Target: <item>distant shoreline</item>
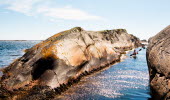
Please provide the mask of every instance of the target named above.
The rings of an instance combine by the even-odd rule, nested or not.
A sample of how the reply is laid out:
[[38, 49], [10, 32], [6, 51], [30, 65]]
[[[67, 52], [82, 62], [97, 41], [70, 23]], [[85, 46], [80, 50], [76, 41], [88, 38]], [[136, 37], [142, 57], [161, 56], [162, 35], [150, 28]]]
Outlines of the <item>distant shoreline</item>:
[[44, 41], [42, 40], [0, 40], [1, 41]]

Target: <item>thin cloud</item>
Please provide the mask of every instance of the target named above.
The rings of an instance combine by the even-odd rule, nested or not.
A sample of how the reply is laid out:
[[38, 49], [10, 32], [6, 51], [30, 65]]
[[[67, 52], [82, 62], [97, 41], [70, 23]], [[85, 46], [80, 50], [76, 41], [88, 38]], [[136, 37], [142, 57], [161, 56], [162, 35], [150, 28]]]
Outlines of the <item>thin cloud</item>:
[[[92, 15], [86, 12], [79, 9], [74, 8], [69, 6], [70, 7], [64, 6], [66, 7], [58, 8], [50, 7], [50, 5], [46, 6], [43, 5], [43, 0], [6, 0], [4, 1], [0, 1], [0, 5], [5, 5], [5, 9], [7, 9], [18, 12], [22, 13], [26, 15], [32, 16], [39, 15], [47, 17], [49, 17], [49, 19], [53, 18], [57, 19], [74, 20], [99, 20], [103, 19], [102, 17], [98, 16]], [[49, 2], [53, 2], [52, 0]]]
[[101, 17], [97, 16], [91, 15], [81, 10], [70, 7], [68, 8], [69, 7], [58, 8], [42, 7], [41, 7], [37, 9], [37, 12], [44, 15], [44, 16], [48, 16], [50, 17], [63, 19], [76, 20], [97, 20], [102, 19]]
[[18, 12], [28, 15], [30, 15], [34, 9], [35, 7], [33, 6], [37, 3], [41, 3], [39, 2], [43, 0], [3, 0], [5, 1], [0, 1], [1, 6], [2, 5], [6, 5], [5, 6], [6, 9]]

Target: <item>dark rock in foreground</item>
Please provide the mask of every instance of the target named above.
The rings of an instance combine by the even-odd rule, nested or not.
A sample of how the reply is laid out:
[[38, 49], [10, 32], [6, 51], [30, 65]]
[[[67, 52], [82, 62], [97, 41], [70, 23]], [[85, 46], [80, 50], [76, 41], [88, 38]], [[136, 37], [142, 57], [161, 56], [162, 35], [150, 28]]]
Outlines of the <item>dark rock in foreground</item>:
[[25, 54], [20, 58], [15, 61], [3, 70], [3, 75], [1, 79], [0, 98], [9, 99], [38, 99], [47, 98], [45, 99], [51, 98], [65, 90], [74, 83], [78, 82], [82, 77], [89, 74], [102, 69], [110, 64], [120, 61], [121, 54], [123, 54], [127, 50], [141, 46], [140, 40], [134, 36], [127, 33], [126, 30], [122, 29], [111, 30], [99, 31], [93, 32], [95, 31], [86, 31], [79, 27], [78, 27], [59, 33], [36, 45], [29, 49], [27, 49]]
[[170, 98], [170, 25], [160, 32], [155, 36], [149, 39], [149, 44], [147, 50], [147, 60], [149, 69], [150, 79], [150, 85], [152, 93], [152, 96], [154, 100], [166, 100]]

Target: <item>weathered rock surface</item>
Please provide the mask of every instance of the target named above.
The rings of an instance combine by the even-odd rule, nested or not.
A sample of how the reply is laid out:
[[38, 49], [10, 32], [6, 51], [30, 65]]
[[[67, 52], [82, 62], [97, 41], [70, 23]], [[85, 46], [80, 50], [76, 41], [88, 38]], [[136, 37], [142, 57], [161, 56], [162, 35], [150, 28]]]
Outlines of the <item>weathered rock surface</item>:
[[[54, 95], [63, 91], [69, 86], [74, 83], [80, 80], [82, 76], [86, 75], [93, 72], [101, 69], [107, 66], [112, 63], [119, 61], [122, 53], [127, 50], [141, 46], [140, 40], [134, 36], [127, 33], [125, 29], [121, 29], [100, 31], [86, 31], [79, 27], [77, 27], [72, 29], [59, 33], [38, 44], [27, 50], [25, 54], [20, 58], [15, 61], [3, 70], [3, 75], [0, 82], [1, 82], [0, 95], [1, 98], [5, 98], [7, 99], [11, 98], [16, 99], [23, 99], [21, 98], [30, 99], [36, 99], [49, 98]], [[1, 93], [3, 91], [9, 91], [5, 92]]]
[[149, 44], [147, 50], [147, 60], [149, 69], [150, 79], [150, 85], [152, 93], [152, 96], [154, 100], [165, 100], [170, 99], [170, 26], [168, 26], [160, 32], [155, 36], [149, 39]]

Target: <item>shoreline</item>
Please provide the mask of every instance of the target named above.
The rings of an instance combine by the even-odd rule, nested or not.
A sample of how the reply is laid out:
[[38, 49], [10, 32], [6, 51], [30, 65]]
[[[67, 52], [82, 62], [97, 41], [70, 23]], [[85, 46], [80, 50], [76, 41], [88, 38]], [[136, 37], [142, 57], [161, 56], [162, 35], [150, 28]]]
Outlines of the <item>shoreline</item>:
[[133, 51], [135, 49], [140, 48], [138, 47], [136, 48], [134, 48], [130, 50], [124, 51], [127, 53], [122, 53], [119, 60], [114, 61], [109, 64], [105, 65], [107, 66], [102, 66], [89, 72], [81, 73], [84, 75], [80, 76], [81, 78], [80, 79], [78, 78], [72, 81], [74, 82], [70, 84], [72, 85], [70, 85], [66, 86], [68, 85], [65, 86], [64, 84], [65, 88], [66, 89], [62, 88], [63, 86], [57, 88], [65, 89], [62, 91], [57, 95], [55, 96], [59, 96], [66, 91], [73, 85], [75, 85], [79, 83], [81, 79], [82, 80], [84, 78], [90, 77], [95, 75], [108, 69], [115, 65], [120, 63], [124, 61], [124, 60], [128, 58], [127, 54], [131, 52], [129, 51]]
[[[50, 98], [55, 98], [53, 97], [61, 95], [64, 92], [68, 90], [72, 85], [75, 85], [83, 78], [89, 77], [101, 72], [108, 69], [114, 65], [118, 64], [118, 63], [122, 62], [127, 58], [128, 58], [127, 54], [131, 51], [132, 51], [136, 48], [133, 48], [133, 49], [125, 51], [122, 54], [121, 52], [120, 59], [113, 61], [109, 63], [104, 66], [101, 66], [88, 72], [86, 71], [80, 74], [77, 78], [69, 80], [66, 84], [62, 83], [64, 84], [60, 84], [60, 86], [55, 88], [51, 88], [48, 86], [44, 86], [36, 85], [32, 87], [34, 88], [30, 89], [28, 88], [30, 87], [24, 87], [28, 89], [21, 91], [16, 90], [11, 92], [12, 91], [8, 91], [10, 95], [9, 97], [13, 99], [17, 98], [18, 99], [22, 99], [28, 97], [26, 96], [31, 96], [29, 95], [35, 92], [33, 91], [38, 91], [36, 90], [41, 91], [43, 88], [46, 92], [45, 93], [41, 94], [40, 93], [38, 97], [40, 97], [44, 94], [46, 94], [47, 95], [46, 99], [47, 97], [47, 99]], [[50, 92], [50, 95], [48, 95], [47, 94], [49, 94]], [[35, 99], [34, 97], [33, 99]]]
[[125, 54], [127, 54], [129, 50], [139, 47], [142, 45], [139, 38], [127, 33], [126, 29], [119, 29], [103, 31], [89, 31], [91, 32], [85, 30], [80, 27], [77, 27], [61, 32], [50, 37], [44, 41], [35, 45], [25, 53], [22, 57], [15, 61], [3, 70], [3, 75], [1, 79], [1, 87], [0, 91], [5, 98], [13, 99], [11, 98], [20, 99], [44, 99], [53, 98], [55, 95], [60, 94], [64, 91], [66, 91], [69, 87], [78, 82], [85, 76], [90, 75], [96, 72], [99, 72], [107, 68], [110, 68], [110, 66], [122, 61], [126, 58]]
[[[146, 99], [147, 98], [150, 98], [150, 95], [147, 93], [150, 93], [148, 88], [149, 88], [147, 83], [148, 77], [146, 79], [147, 73], [147, 66], [144, 65], [147, 64], [142, 62], [145, 61], [145, 57], [140, 57], [145, 55], [144, 53], [146, 49], [142, 49], [140, 53], [137, 55], [140, 56], [136, 59], [130, 57], [131, 52], [132, 54], [131, 50], [126, 54], [122, 55], [122, 56], [126, 55], [126, 58], [119, 62], [120, 63], [115, 63], [109, 67], [107, 67], [101, 70], [102, 71], [95, 72], [91, 75], [83, 77], [80, 82], [79, 82], [71, 87], [60, 95], [56, 96], [56, 100], [61, 98], [62, 100], [66, 99], [77, 98], [81, 99], [88, 98], [94, 98], [98, 99], [104, 98], [101, 96], [105, 96], [106, 100], [110, 98], [111, 99], [116, 100], [114, 99], [122, 100], [119, 98], [126, 99], [124, 98], [128, 95], [124, 95], [129, 92], [128, 91], [129, 89], [132, 94], [127, 96], [129, 97], [128, 98], [132, 97], [132, 98], [136, 97], [135, 92], [137, 91], [139, 92], [140, 90], [149, 91], [147, 92], [143, 92], [141, 93], [147, 94], [140, 97], [140, 93], [138, 96], [137, 94], [137, 98], [143, 98], [144, 100], [146, 95]], [[143, 82], [135, 84], [139, 81], [135, 81], [137, 80], [141, 80]], [[114, 92], [122, 94], [122, 95], [112, 93]], [[98, 97], [97, 97], [93, 95], [102, 95]], [[134, 64], [136, 63], [141, 63], [138, 65]], [[132, 91], [131, 90], [131, 89], [136, 89]], [[104, 92], [97, 92], [99, 91], [103, 91]], [[137, 48], [135, 49], [141, 49], [139, 48], [141, 47]], [[107, 91], [105, 91], [103, 90], [107, 89]], [[86, 91], [85, 93], [81, 91]], [[142, 67], [141, 69], [139, 68]]]
[[44, 41], [42, 40], [0, 40], [1, 41]]

